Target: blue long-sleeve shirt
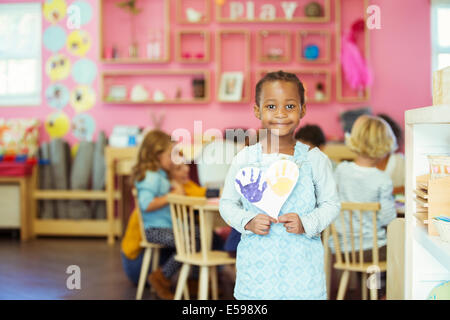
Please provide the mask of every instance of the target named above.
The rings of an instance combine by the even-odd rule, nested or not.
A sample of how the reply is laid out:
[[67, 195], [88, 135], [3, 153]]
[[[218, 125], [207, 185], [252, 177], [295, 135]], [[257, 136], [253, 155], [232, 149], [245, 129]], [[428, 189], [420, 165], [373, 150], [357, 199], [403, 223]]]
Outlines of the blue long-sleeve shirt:
[[170, 190], [170, 181], [168, 180], [167, 173], [161, 169], [157, 171], [147, 171], [145, 178], [141, 181], [134, 183], [138, 193], [138, 200], [140, 209], [142, 213], [144, 226], [146, 228], [152, 227], [153, 228], [172, 228], [170, 209], [169, 204], [163, 207], [153, 211], [147, 211], [148, 205], [157, 197], [165, 196]]

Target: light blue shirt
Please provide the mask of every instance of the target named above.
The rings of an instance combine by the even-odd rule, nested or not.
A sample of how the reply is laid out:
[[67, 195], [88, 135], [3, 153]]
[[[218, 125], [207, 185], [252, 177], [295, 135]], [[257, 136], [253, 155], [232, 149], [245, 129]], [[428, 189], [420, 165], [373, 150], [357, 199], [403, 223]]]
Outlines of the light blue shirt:
[[[294, 156], [279, 154], [263, 154], [260, 143], [244, 149], [235, 157], [228, 173], [220, 202], [220, 212], [225, 221], [243, 234], [237, 249], [236, 264], [236, 284], [234, 292], [235, 299], [327, 299], [326, 289], [323, 248], [320, 234], [338, 215], [340, 207], [330, 163], [327, 157], [316, 148], [308, 152], [308, 147], [298, 142], [295, 147]], [[299, 178], [292, 192], [280, 210], [280, 215], [287, 213], [297, 213], [305, 228], [305, 234], [289, 234], [281, 223], [272, 224], [268, 235], [258, 235], [244, 228], [248, 221], [262, 212], [238, 193], [234, 185], [236, 174], [242, 167], [255, 166], [264, 171], [274, 162], [284, 158], [294, 161], [299, 169]]]
[[170, 182], [165, 171], [161, 169], [157, 171], [147, 171], [145, 178], [141, 181], [134, 183], [138, 193], [138, 200], [140, 209], [142, 213], [144, 226], [146, 229], [150, 227], [155, 228], [172, 228], [170, 209], [169, 204], [159, 209], [152, 211], [146, 211], [149, 205], [156, 197], [160, 197], [166, 195], [170, 190]]
[[[341, 202], [376, 202], [380, 203], [381, 208], [377, 213], [376, 219], [377, 227], [378, 247], [386, 246], [387, 242], [385, 227], [396, 217], [395, 201], [392, 193], [393, 189], [392, 181], [387, 173], [374, 167], [362, 167], [352, 162], [344, 161], [338, 165], [335, 174], [339, 197]], [[363, 213], [362, 229], [363, 237], [363, 249], [366, 250], [373, 248], [373, 231], [372, 214]], [[360, 226], [359, 213], [353, 216], [353, 230], [355, 250], [359, 250], [359, 242]], [[339, 235], [343, 230], [340, 219], [337, 219], [335, 224]], [[341, 251], [351, 251], [350, 244], [345, 250], [342, 238], [339, 236]], [[346, 232], [349, 233], [349, 227], [350, 223], [348, 214], [346, 214], [344, 220], [346, 224]], [[330, 238], [330, 247], [334, 253], [334, 243]], [[346, 238], [349, 239], [349, 234]]]

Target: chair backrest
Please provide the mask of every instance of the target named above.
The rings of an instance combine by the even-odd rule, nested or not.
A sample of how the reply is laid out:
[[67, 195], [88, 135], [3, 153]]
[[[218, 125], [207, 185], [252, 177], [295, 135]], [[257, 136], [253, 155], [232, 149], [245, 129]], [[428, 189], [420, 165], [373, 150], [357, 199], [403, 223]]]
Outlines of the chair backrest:
[[[372, 235], [373, 239], [372, 254], [372, 261], [367, 261], [377, 265], [379, 262], [377, 228], [377, 213], [380, 209], [380, 203], [357, 203], [343, 202], [341, 205], [341, 211], [339, 216], [336, 220], [340, 220], [341, 231], [339, 236], [335, 226], [336, 221], [331, 224], [331, 229], [336, 255], [336, 262], [341, 263], [343, 262], [348, 265], [353, 264], [353, 265], [358, 264], [363, 265], [364, 261], [363, 236], [363, 221], [364, 215], [372, 215], [368, 217], [372, 222]], [[357, 257], [357, 252], [355, 249], [355, 243], [354, 220], [359, 220], [359, 241], [358, 260]], [[341, 243], [338, 238], [341, 238], [343, 247], [341, 249]], [[344, 218], [348, 214], [348, 221]], [[356, 214], [359, 219], [355, 218]]]
[[141, 241], [147, 242], [147, 238], [145, 232], [145, 228], [144, 226], [142, 214], [140, 209], [139, 202], [137, 196], [137, 191], [134, 187], [132, 190], [135, 206], [135, 211], [136, 209], [137, 213], [139, 224], [140, 231], [142, 240]]
[[[205, 259], [207, 251], [206, 236], [204, 233], [203, 207], [206, 203], [206, 198], [202, 197], [192, 197], [173, 194], [169, 194], [167, 198], [170, 206], [171, 216], [177, 255], [182, 256], [189, 256], [199, 251], [200, 249]], [[196, 223], [194, 210], [198, 210], [200, 218], [200, 244], [201, 248], [197, 248], [196, 239], [196, 229], [195, 227]]]

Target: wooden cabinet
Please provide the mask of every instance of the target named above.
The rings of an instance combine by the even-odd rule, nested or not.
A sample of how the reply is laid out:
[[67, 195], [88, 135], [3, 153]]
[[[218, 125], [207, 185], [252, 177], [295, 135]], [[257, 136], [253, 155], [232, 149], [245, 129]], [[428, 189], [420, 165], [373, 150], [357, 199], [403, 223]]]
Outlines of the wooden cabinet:
[[450, 280], [450, 243], [445, 242], [428, 230], [428, 226], [423, 224], [418, 211], [415, 199], [415, 191], [419, 182], [417, 178], [429, 173], [428, 155], [450, 154], [450, 105], [442, 105], [415, 109], [406, 111], [405, 115], [406, 133], [406, 202], [405, 259], [405, 299], [426, 299], [432, 288], [444, 281]]

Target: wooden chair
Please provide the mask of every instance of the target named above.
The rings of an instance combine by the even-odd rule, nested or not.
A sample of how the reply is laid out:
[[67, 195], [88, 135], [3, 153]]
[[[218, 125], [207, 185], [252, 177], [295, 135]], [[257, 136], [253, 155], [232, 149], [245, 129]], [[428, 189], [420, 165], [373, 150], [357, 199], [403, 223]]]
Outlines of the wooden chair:
[[[386, 271], [386, 261], [379, 261], [379, 253], [377, 240], [377, 211], [380, 210], [380, 203], [344, 203], [341, 203], [341, 211], [339, 219], [342, 229], [342, 233], [338, 235], [335, 225], [336, 221], [331, 224], [331, 229], [336, 257], [335, 269], [343, 271], [340, 282], [337, 296], [337, 300], [344, 299], [350, 274], [350, 272], [358, 272], [362, 274], [362, 280], [361, 287], [363, 300], [367, 300], [367, 274], [375, 272], [382, 272]], [[364, 262], [364, 251], [362, 247], [363, 243], [362, 226], [363, 216], [372, 214], [373, 234], [373, 240], [372, 257], [371, 261]], [[359, 214], [360, 225], [359, 228], [359, 250], [355, 252], [355, 237], [353, 225], [353, 218], [354, 214]], [[371, 300], [377, 300], [377, 288], [373, 285], [370, 289], [370, 296]], [[348, 213], [349, 219], [347, 224], [345, 221], [345, 214]], [[341, 249], [339, 238], [341, 238], [344, 248]], [[375, 275], [370, 276], [375, 278]], [[358, 253], [359, 262], [357, 258]]]
[[[212, 229], [208, 224], [203, 207], [206, 203], [206, 198], [198, 197], [191, 197], [172, 194], [168, 194], [168, 200], [170, 207], [177, 254], [175, 259], [183, 264], [180, 273], [177, 285], [174, 299], [179, 300], [183, 291], [186, 287], [187, 279], [191, 266], [200, 266], [198, 299], [205, 300], [208, 298], [208, 290], [209, 280], [211, 281], [212, 297], [214, 300], [218, 300], [218, 284], [217, 271], [216, 267], [220, 265], [235, 264], [235, 259], [228, 256], [226, 251], [211, 251]], [[197, 248], [195, 233], [195, 215], [194, 210], [198, 211], [199, 219], [200, 243], [200, 248]]]
[[141, 300], [146, 281], [147, 276], [151, 258], [153, 253], [152, 267], [152, 271], [157, 270], [159, 265], [160, 249], [164, 247], [162, 245], [148, 242], [145, 234], [145, 230], [142, 216], [137, 198], [137, 191], [133, 188], [132, 192], [134, 197], [135, 207], [137, 211], [140, 231], [142, 240], [141, 239], [140, 246], [145, 250], [143, 258], [138, 285], [136, 300]]

